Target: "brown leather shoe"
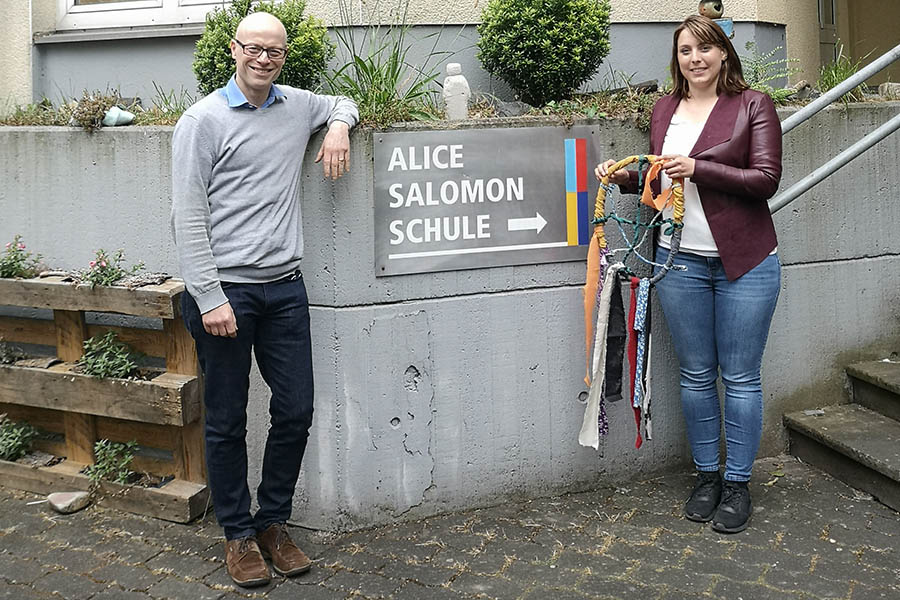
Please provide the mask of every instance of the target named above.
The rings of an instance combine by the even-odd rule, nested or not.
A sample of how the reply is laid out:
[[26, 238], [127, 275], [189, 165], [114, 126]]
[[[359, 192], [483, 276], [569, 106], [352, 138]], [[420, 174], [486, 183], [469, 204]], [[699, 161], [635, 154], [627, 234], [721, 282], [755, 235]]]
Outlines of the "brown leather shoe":
[[296, 545], [289, 536], [286, 524], [277, 522], [258, 535], [259, 545], [263, 555], [271, 559], [273, 567], [277, 573], [286, 576], [292, 576], [307, 572], [311, 566], [311, 561]]
[[254, 587], [264, 585], [270, 582], [271, 576], [256, 540], [252, 536], [226, 541], [225, 545], [226, 561], [226, 570], [236, 584], [243, 587]]

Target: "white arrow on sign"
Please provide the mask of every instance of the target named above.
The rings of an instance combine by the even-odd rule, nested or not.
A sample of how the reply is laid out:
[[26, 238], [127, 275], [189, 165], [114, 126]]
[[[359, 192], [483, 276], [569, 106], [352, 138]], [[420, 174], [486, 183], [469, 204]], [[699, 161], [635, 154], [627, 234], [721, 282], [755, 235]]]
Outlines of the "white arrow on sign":
[[508, 231], [514, 231], [535, 230], [538, 235], [547, 223], [547, 221], [541, 216], [539, 212], [536, 212], [536, 217], [516, 218], [512, 218], [508, 219]]

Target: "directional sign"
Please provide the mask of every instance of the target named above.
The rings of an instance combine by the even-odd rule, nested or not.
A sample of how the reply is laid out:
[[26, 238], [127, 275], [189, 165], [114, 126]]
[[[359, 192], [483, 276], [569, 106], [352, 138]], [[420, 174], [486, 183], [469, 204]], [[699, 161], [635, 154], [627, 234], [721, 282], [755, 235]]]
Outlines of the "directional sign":
[[598, 185], [592, 171], [599, 160], [596, 130], [588, 126], [427, 131], [376, 134], [374, 138], [375, 193], [374, 210], [376, 276], [501, 266], [584, 260], [592, 226], [593, 202]]

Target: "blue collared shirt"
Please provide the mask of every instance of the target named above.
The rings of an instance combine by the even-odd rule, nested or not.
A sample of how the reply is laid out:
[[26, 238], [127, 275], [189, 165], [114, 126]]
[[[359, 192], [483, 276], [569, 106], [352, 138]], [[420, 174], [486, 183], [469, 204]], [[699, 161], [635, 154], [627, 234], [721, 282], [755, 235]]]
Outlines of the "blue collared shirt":
[[[225, 96], [230, 108], [249, 108], [254, 110], [258, 109], [250, 103], [240, 89], [236, 82], [236, 78], [233, 74], [224, 88], [220, 88], [220, 92]], [[275, 84], [271, 84], [267, 99], [257, 108], [262, 109], [266, 108], [275, 102], [279, 98], [283, 99], [285, 95]]]

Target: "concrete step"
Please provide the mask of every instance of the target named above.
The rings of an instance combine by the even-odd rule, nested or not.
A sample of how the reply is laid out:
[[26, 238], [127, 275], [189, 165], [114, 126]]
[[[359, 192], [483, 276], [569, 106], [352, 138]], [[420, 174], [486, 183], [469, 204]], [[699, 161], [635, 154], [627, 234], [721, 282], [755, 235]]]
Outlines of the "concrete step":
[[847, 367], [846, 371], [850, 379], [852, 401], [887, 416], [900, 422], [900, 362], [886, 361], [872, 361], [857, 363]]
[[789, 431], [791, 453], [854, 487], [864, 490], [895, 510], [900, 511], [900, 422], [856, 404], [825, 406], [821, 409], [802, 411], [785, 415], [784, 422]]

